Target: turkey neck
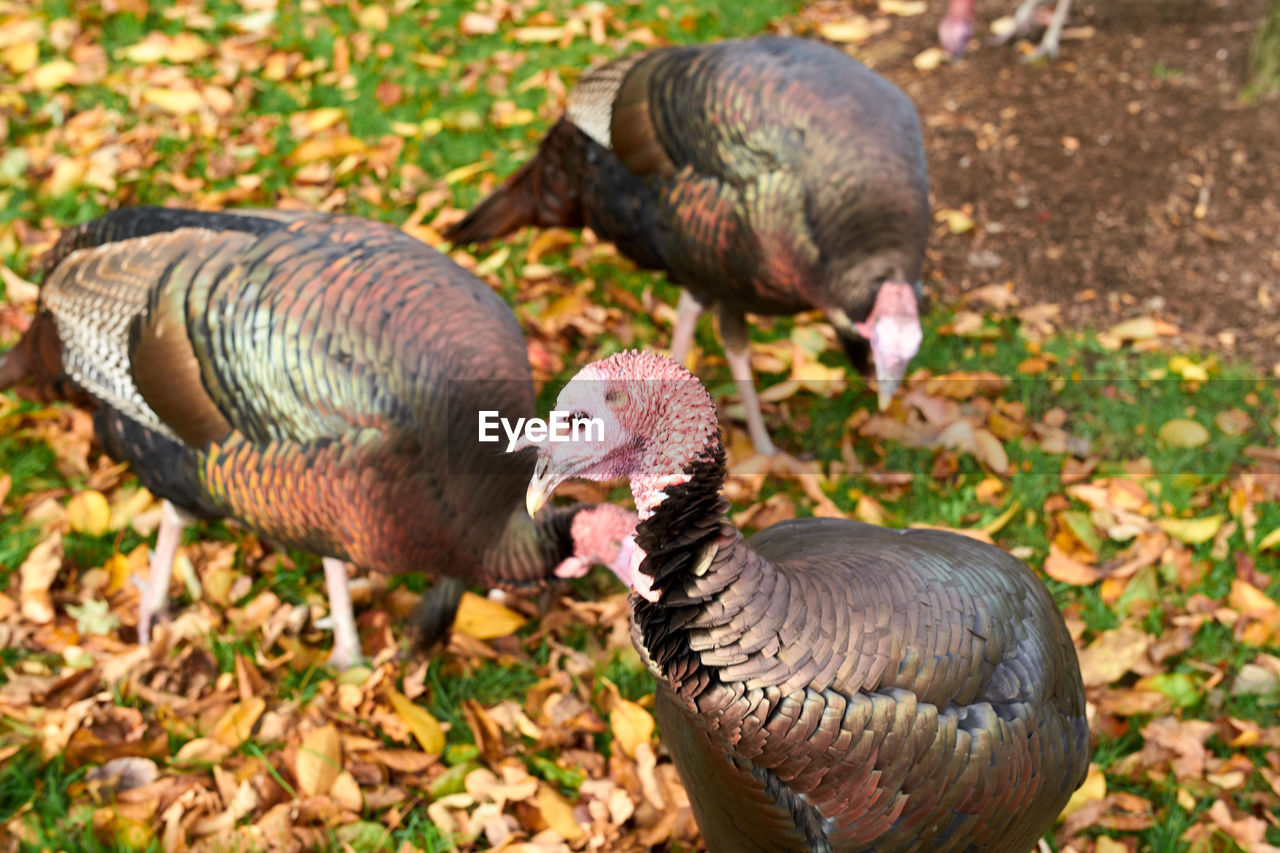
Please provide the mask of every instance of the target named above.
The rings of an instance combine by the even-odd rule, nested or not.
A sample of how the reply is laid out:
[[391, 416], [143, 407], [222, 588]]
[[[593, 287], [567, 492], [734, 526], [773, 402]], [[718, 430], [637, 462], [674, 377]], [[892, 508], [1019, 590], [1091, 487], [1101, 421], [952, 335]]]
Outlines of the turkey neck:
[[[706, 445], [693, 455], [683, 468], [684, 482], [664, 487], [665, 496], [636, 528], [636, 545], [646, 554], [638, 570], [653, 577], [653, 588], [662, 594], [656, 603], [636, 595], [632, 596], [633, 642], [655, 676], [668, 682], [673, 690], [691, 704], [697, 698], [684, 688], [700, 692], [714, 672], [703, 667], [690, 643], [689, 627], [696, 621], [699, 613], [736, 579], [741, 562], [728, 559], [744, 544], [740, 533], [727, 518], [729, 503], [720, 493], [725, 477], [725, 454], [717, 431], [711, 433]], [[633, 481], [634, 493], [643, 518], [645, 484]], [[694, 677], [693, 683], [685, 685], [685, 676]]]

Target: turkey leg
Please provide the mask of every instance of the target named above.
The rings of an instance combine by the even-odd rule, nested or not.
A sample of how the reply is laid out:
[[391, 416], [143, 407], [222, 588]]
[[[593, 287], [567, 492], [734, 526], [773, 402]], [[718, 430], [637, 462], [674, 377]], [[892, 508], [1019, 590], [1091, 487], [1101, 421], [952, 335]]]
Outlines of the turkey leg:
[[677, 317], [673, 331], [669, 358], [683, 366], [691, 349], [697, 322], [703, 310], [703, 306], [691, 295], [687, 289], [681, 288], [677, 309]]
[[1068, 15], [1071, 0], [1058, 0], [1048, 28], [1038, 47], [1028, 56], [1028, 62], [1046, 55], [1052, 58], [1057, 58], [1059, 51], [1060, 37]]
[[354, 619], [346, 565], [343, 561], [330, 557], [322, 559], [334, 636], [333, 650], [328, 663], [337, 669], [344, 670], [358, 663], [362, 658], [359, 638]]
[[137, 630], [139, 645], [149, 645], [151, 626], [156, 617], [166, 615], [168, 594], [177, 549], [181, 541], [182, 533], [192, 519], [166, 499], [162, 504], [161, 517], [155, 548], [152, 552], [147, 581], [133, 580], [142, 593], [139, 605]]
[[754, 385], [749, 353], [749, 340], [744, 316], [740, 313], [723, 309], [719, 312], [720, 324], [720, 334], [725, 350], [725, 355], [744, 407], [748, 432], [755, 451], [759, 454], [772, 456], [776, 452], [764, 424], [757, 394]]

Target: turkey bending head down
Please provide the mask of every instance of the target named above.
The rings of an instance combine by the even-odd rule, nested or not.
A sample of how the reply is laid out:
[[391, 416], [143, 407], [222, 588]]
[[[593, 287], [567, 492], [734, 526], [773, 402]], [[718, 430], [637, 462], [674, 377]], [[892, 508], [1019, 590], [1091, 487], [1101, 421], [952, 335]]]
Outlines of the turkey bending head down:
[[65, 231], [49, 256], [37, 314], [27, 333], [0, 365], [0, 389], [28, 380], [37, 393], [93, 404], [96, 429], [111, 456], [129, 461], [145, 486], [167, 502], [139, 611], [138, 640], [148, 643], [152, 618], [166, 611], [172, 565], [186, 514], [236, 519], [267, 538], [323, 556], [335, 634], [332, 663], [346, 667], [361, 656], [344, 559], [366, 570], [431, 573], [441, 578], [412, 618], [425, 640], [451, 626], [465, 583], [536, 587], [554, 573], [579, 574], [594, 560], [625, 562], [628, 515], [616, 507], [550, 509], [534, 521], [524, 512], [524, 491], [534, 459], [503, 455], [500, 444], [478, 444], [479, 410], [492, 410], [508, 418], [533, 416], [535, 397], [524, 339], [512, 311], [488, 286], [428, 246], [388, 225], [352, 217], [281, 211], [208, 212], [142, 207], [119, 210]]
[[659, 683], [654, 714], [686, 787], [707, 848], [715, 853], [798, 851], [1030, 851], [1086, 776], [1090, 750], [1083, 686], [1074, 646], [1050, 594], [1027, 566], [999, 548], [938, 530], [894, 530], [840, 519], [810, 518], [782, 522], [746, 540], [726, 517], [724, 456], [713, 401], [691, 373], [654, 354], [626, 352], [585, 367], [560, 393], [555, 410], [591, 425], [582, 434], [599, 440], [542, 444], [527, 499], [534, 510], [566, 479], [629, 477], [638, 512], [630, 601], [634, 645]]
[[893, 84], [834, 47], [804, 38], [765, 37], [711, 44], [659, 48], [626, 56], [587, 71], [570, 92], [566, 114], [548, 132], [535, 156], [445, 235], [459, 244], [500, 237], [524, 225], [590, 227], [638, 265], [666, 272], [683, 290], [672, 341], [672, 359], [684, 363], [702, 307], [717, 306], [726, 357], [742, 398], [752, 440], [758, 452], [773, 452], [753, 385], [744, 313], [780, 315], [820, 308], [831, 322], [855, 366], [865, 372], [873, 359], [881, 408], [887, 404], [921, 342], [919, 280], [930, 220], [925, 155], [918, 115], [909, 98]]

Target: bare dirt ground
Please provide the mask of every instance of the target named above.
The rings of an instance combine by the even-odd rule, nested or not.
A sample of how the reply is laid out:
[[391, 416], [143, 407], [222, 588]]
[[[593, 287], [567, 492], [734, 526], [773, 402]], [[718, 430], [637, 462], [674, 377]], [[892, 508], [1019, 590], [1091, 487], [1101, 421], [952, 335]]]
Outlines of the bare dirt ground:
[[[1246, 101], [1248, 53], [1267, 0], [1076, 0], [1068, 27], [1091, 28], [1093, 35], [1064, 41], [1059, 61], [1024, 65], [1014, 45], [976, 47], [960, 62], [921, 73], [911, 58], [936, 41], [935, 29], [945, 4], [935, 0], [925, 14], [898, 20], [889, 36], [868, 47], [866, 61], [903, 87], [915, 99], [925, 126], [935, 209], [970, 207], [978, 227], [958, 237], [941, 228], [930, 249], [931, 289], [947, 303], [985, 284], [1011, 281], [1023, 303], [1059, 302], [1069, 325], [1102, 328], [1137, 315], [1161, 316], [1187, 332], [1179, 343], [1225, 350], [1256, 365], [1262, 374], [1280, 375], [1280, 98]], [[985, 38], [989, 22], [1014, 10], [1015, 0], [978, 0], [978, 32]]]

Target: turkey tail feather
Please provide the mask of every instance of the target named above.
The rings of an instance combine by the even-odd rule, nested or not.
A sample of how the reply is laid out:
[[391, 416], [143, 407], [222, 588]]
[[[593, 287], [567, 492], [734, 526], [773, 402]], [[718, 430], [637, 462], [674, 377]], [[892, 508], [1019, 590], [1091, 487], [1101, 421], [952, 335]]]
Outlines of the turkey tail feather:
[[55, 322], [49, 314], [42, 312], [37, 314], [30, 326], [16, 345], [0, 360], [0, 391], [9, 389], [29, 379], [36, 388], [37, 396], [43, 399], [49, 397], [79, 401], [89, 399], [77, 392], [64, 371], [61, 354], [62, 346]]
[[577, 228], [583, 225], [581, 203], [565, 170], [566, 154], [585, 145], [587, 140], [582, 131], [562, 118], [548, 133], [535, 156], [525, 164], [459, 222], [445, 230], [443, 237], [458, 245], [480, 243], [507, 235], [522, 227], [529, 225]]

